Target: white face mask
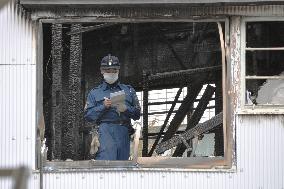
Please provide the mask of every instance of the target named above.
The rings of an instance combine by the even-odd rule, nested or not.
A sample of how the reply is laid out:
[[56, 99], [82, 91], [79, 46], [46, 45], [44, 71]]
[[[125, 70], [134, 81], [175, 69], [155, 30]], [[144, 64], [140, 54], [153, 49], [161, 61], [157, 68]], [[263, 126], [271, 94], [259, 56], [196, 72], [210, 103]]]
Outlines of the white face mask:
[[111, 84], [115, 83], [118, 79], [118, 72], [116, 73], [103, 73], [104, 80], [109, 84]]

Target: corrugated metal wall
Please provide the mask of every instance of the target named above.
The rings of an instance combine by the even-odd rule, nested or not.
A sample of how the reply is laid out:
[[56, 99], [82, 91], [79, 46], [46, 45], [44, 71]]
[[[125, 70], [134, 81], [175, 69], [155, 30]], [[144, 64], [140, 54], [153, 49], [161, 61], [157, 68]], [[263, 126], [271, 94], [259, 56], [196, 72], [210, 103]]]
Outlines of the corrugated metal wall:
[[28, 166], [34, 168], [35, 164], [35, 100], [36, 89], [35, 54], [35, 44], [34, 33], [31, 22], [26, 21], [21, 15], [17, 14], [17, 10], [12, 2], [11, 2], [0, 9], [0, 125], [1, 129], [0, 136], [0, 167], [15, 167], [23, 164]]
[[284, 142], [284, 115], [243, 115], [238, 119], [237, 126], [236, 138], [237, 142], [237, 151], [239, 159], [238, 162], [238, 170], [244, 174], [240, 183], [242, 187], [240, 188], [284, 188], [284, 164], [283, 160], [284, 154], [284, 150], [283, 146]]
[[[83, 171], [53, 172], [44, 174], [44, 181], [43, 185], [45, 189], [62, 188], [74, 189], [115, 188], [138, 188], [162, 188], [166, 189], [179, 188], [211, 188], [226, 189], [230, 188], [243, 189], [250, 188], [263, 189], [267, 188], [280, 189], [284, 189], [284, 163], [283, 163], [284, 151], [284, 115], [241, 115], [236, 120], [236, 131], [237, 167], [236, 171], [230, 172], [224, 172], [220, 171], [212, 172], [181, 171], [171, 170], [160, 171], [156, 170], [128, 170], [124, 169], [116, 170], [103, 170]], [[0, 122], [1, 131], [0, 134], [0, 167], [15, 167], [23, 164], [35, 169], [35, 116], [36, 84], [35, 45], [34, 32], [31, 24], [15, 13], [14, 4], [10, 4], [0, 10]], [[38, 188], [39, 184], [39, 174], [35, 173], [30, 177], [29, 184], [29, 188]], [[0, 179], [0, 188], [10, 188], [12, 183], [10, 179]]]
[[[21, 165], [25, 165], [33, 169], [35, 168], [35, 97], [36, 92], [35, 67], [35, 45], [34, 32], [31, 23], [25, 20], [21, 15], [17, 14], [17, 11], [13, 2], [11, 2], [0, 9], [0, 126], [1, 130], [0, 135], [0, 168], [17, 167]], [[7, 189], [12, 187], [13, 183], [11, 178], [0, 178], [0, 189]], [[35, 182], [32, 180], [31, 186], [33, 186]]]

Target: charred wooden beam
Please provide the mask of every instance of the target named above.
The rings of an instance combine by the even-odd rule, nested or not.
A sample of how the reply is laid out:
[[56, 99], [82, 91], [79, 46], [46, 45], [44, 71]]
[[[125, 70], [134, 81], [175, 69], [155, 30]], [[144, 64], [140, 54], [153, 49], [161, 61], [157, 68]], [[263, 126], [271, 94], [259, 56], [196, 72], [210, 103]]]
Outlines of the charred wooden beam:
[[184, 100], [184, 101], [180, 106], [177, 112], [173, 118], [170, 124], [162, 141], [163, 142], [169, 139], [175, 134], [183, 120], [193, 104], [196, 98], [201, 90], [203, 85], [202, 81], [197, 81], [192, 84], [192, 87], [190, 93], [188, 93]]
[[79, 29], [77, 29], [73, 31], [67, 32], [67, 35], [71, 35], [78, 34], [86, 32], [93, 31], [95, 30], [104, 28], [109, 27], [117, 24], [115, 23], [104, 23], [102, 24], [101, 24], [93, 26], [82, 27]]
[[215, 98], [215, 114], [217, 114], [221, 112], [222, 112], [223, 107], [222, 92], [222, 80], [221, 76], [217, 75], [220, 77], [218, 79], [216, 76], [215, 87], [216, 85]]
[[[186, 131], [193, 128], [194, 126], [198, 124], [203, 115], [205, 110], [206, 110], [207, 105], [208, 105], [211, 98], [215, 91], [215, 88], [212, 86], [211, 85], [207, 85], [207, 88], [206, 88], [202, 97], [199, 103], [189, 121], [186, 128]], [[186, 148], [183, 144], [179, 144], [181, 145], [178, 145], [173, 155], [173, 157], [177, 157], [182, 156], [182, 155], [186, 149]]]
[[183, 143], [184, 140], [188, 140], [193, 138], [194, 137], [204, 133], [213, 129], [221, 125], [223, 120], [223, 113], [220, 113], [209, 120], [203, 123], [200, 123], [198, 124], [193, 128], [189, 130], [178, 136], [175, 136], [168, 140], [161, 143], [157, 145], [156, 151], [159, 155], [167, 150], [172, 148], [182, 143]]
[[[70, 43], [70, 55], [69, 78], [69, 82], [68, 107], [69, 109], [67, 117], [67, 124], [64, 129], [63, 139], [64, 143], [63, 149], [62, 153], [63, 159], [78, 159], [79, 129], [82, 119], [83, 106], [81, 98], [81, 79], [82, 57], [82, 34], [76, 34], [71, 36]], [[76, 31], [81, 29], [81, 24], [71, 24], [71, 32]]]
[[[224, 153], [224, 142], [223, 127], [218, 127], [212, 131], [215, 135], [215, 155], [218, 156], [222, 156]], [[220, 75], [219, 78], [216, 78], [216, 85], [215, 102], [215, 114], [217, 114], [221, 112], [223, 108], [222, 88], [222, 81]]]
[[[187, 113], [187, 121], [186, 119], [187, 123], [186, 125], [189, 126], [190, 122], [190, 118], [192, 117], [194, 110], [194, 102], [193, 105], [192, 105]], [[188, 149], [187, 154], [187, 156], [191, 156], [190, 155], [192, 151], [193, 150]], [[190, 86], [188, 86], [187, 89], [187, 94], [188, 94], [190, 90]], [[175, 133], [178, 134], [178, 131]], [[199, 98], [198, 100], [200, 100]]]
[[180, 95], [182, 91], [182, 86], [178, 91], [172, 104], [170, 109], [164, 122], [162, 126], [156, 139], [155, 140], [154, 144], [153, 144], [151, 149], [148, 155], [151, 156], [152, 156], [153, 153], [162, 135], [167, 124], [170, 117], [171, 116], [175, 106], [178, 101]]
[[[64, 133], [67, 126], [69, 111], [69, 97], [68, 99], [69, 93], [69, 74], [70, 68], [69, 70], [70, 64], [70, 37], [72, 36], [67, 36], [66, 33], [67, 29], [69, 32], [70, 28], [70, 25], [63, 25], [63, 43], [64, 41], [63, 56], [62, 69], [64, 70], [62, 73], [62, 90], [63, 88], [62, 96], [63, 94], [62, 103], [63, 104], [62, 111], [62, 133]], [[62, 137], [62, 149], [64, 148], [63, 146], [65, 145], [63, 142], [63, 135]]]
[[[168, 88], [172, 88], [174, 87], [183, 85], [185, 87], [189, 85], [194, 80], [198, 77], [205, 75], [207, 77], [203, 80], [204, 84], [209, 83], [214, 83], [215, 81], [215, 75], [221, 73], [221, 66], [220, 66], [215, 69], [212, 69], [212, 71], [198, 70], [194, 73], [194, 71], [191, 73], [184, 73], [184, 70], [180, 71], [168, 72], [158, 73], [161, 74], [168, 74], [160, 77], [156, 77], [156, 73], [149, 76], [150, 78], [154, 77], [154, 79], [153, 80], [149, 80], [148, 85], [149, 83], [149, 90], [155, 90]], [[128, 82], [130, 84], [134, 86], [138, 91], [142, 91], [143, 90], [143, 86], [142, 77], [136, 75], [134, 76], [130, 76], [123, 78], [122, 77], [122, 81]], [[190, 69], [189, 72], [190, 72], [195, 69]], [[178, 72], [182, 72], [179, 75]], [[201, 68], [196, 68], [199, 69]]]
[[143, 73], [143, 129], [142, 134], [143, 132], [143, 144], [142, 155], [143, 157], [147, 157], [148, 155], [148, 94], [149, 90], [148, 81], [148, 77], [147, 73]]
[[194, 74], [198, 74], [202, 73], [215, 71], [220, 70], [221, 70], [222, 67], [220, 66], [213, 66], [209, 67], [199, 68], [183, 70], [169, 72], [159, 73], [152, 75], [148, 76], [150, 77], [148, 78], [150, 82], [153, 82], [157, 80], [163, 80], [167, 79], [180, 78], [184, 79], [184, 77], [186, 77], [190, 76]]
[[52, 87], [51, 94], [52, 92], [51, 105], [52, 103], [51, 110], [51, 135], [52, 139], [50, 150], [51, 148], [52, 155], [51, 159], [61, 159], [61, 143], [62, 143], [61, 139], [62, 135], [61, 133], [62, 127], [61, 129], [62, 113], [62, 52], [63, 48], [62, 43], [62, 24], [53, 24], [52, 27]]

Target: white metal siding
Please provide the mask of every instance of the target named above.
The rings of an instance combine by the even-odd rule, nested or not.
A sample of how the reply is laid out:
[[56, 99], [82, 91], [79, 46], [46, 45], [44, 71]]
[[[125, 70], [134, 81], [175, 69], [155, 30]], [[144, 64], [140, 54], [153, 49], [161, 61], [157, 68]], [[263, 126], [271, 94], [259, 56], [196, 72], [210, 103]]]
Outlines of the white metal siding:
[[244, 115], [240, 117], [237, 126], [237, 136], [238, 152], [240, 155], [240, 159], [238, 162], [238, 168], [244, 173], [243, 182], [241, 183], [245, 183], [246, 188], [284, 188], [284, 164], [283, 160], [284, 154], [284, 150], [283, 146], [284, 142], [284, 115]]
[[3, 189], [11, 189], [12, 187], [12, 183], [13, 185], [12, 179], [7, 177], [3, 178], [4, 177], [0, 177], [0, 188]]
[[24, 19], [21, 15], [18, 15], [13, 3], [12, 1], [4, 7], [0, 9], [0, 125], [1, 129], [0, 136], [0, 147], [1, 151], [0, 156], [0, 167], [15, 167], [21, 165], [28, 165], [31, 169], [35, 167], [35, 97], [36, 92], [35, 69], [35, 45], [34, 34], [32, 24]]

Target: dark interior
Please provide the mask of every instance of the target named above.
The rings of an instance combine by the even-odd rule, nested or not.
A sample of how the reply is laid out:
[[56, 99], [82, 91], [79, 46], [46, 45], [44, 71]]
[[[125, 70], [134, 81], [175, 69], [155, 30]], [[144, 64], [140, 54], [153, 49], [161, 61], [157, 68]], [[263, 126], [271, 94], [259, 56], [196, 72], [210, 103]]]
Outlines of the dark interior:
[[[118, 57], [121, 63], [120, 78], [121, 82], [132, 85], [138, 91], [146, 92], [151, 90], [189, 87], [188, 94], [207, 84], [214, 84], [215, 113], [217, 114], [222, 111], [222, 85], [220, 40], [218, 28], [215, 22], [149, 22], [145, 23], [104, 23], [60, 24], [43, 24], [43, 103], [46, 126], [46, 134], [49, 160], [58, 159], [64, 160], [69, 159], [80, 160], [93, 158], [88, 153], [89, 133], [93, 123], [86, 123], [83, 118], [83, 110], [87, 95], [90, 90], [101, 82], [102, 78], [100, 72], [100, 60], [109, 53]], [[215, 156], [223, 156], [223, 130], [220, 126], [210, 131], [215, 133]], [[184, 108], [177, 111], [188, 114], [193, 112], [191, 100], [184, 99]], [[144, 130], [147, 126], [144, 121], [143, 136], [143, 143], [147, 145], [148, 135], [157, 136], [157, 133], [151, 135], [148, 130]], [[162, 132], [162, 137], [178, 135], [177, 130], [172, 128], [171, 133]], [[198, 123], [203, 113], [202, 110], [196, 118], [192, 119], [193, 127]], [[185, 119], [181, 116], [170, 123], [175, 128], [179, 126], [179, 119]], [[146, 153], [152, 146], [144, 147], [143, 156], [150, 156]], [[195, 94], [192, 98], [195, 103], [199, 101]], [[147, 113], [142, 116], [146, 121]], [[148, 102], [143, 102], [144, 105], [149, 106]]]

